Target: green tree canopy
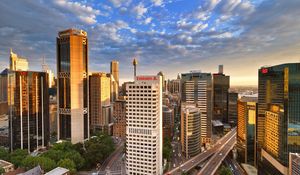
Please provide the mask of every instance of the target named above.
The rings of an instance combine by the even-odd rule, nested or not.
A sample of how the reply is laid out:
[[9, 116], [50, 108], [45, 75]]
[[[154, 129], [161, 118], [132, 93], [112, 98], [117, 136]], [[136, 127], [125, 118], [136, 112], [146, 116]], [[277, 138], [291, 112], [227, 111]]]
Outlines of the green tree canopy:
[[10, 161], [10, 155], [8, 151], [9, 150], [4, 149], [6, 148], [0, 147], [0, 159], [7, 161]]
[[49, 158], [41, 156], [34, 157], [30, 156], [27, 156], [22, 162], [22, 167], [26, 168], [27, 169], [31, 169], [39, 165], [40, 165], [42, 169], [46, 172], [47, 172], [55, 168], [56, 166], [56, 164], [54, 160], [52, 160]]
[[69, 159], [63, 159], [59, 161], [57, 165], [57, 166], [65, 168], [69, 170], [70, 170], [71, 174], [75, 174], [76, 172], [76, 166], [73, 160]]
[[222, 175], [232, 175], [232, 174], [231, 170], [227, 167], [225, 167], [224, 165], [220, 167], [222, 168], [219, 169], [219, 174]]
[[21, 164], [24, 158], [25, 159], [28, 155], [28, 151], [23, 149], [18, 149], [14, 151], [11, 154], [10, 159], [11, 163], [12, 163], [17, 167], [19, 167]]

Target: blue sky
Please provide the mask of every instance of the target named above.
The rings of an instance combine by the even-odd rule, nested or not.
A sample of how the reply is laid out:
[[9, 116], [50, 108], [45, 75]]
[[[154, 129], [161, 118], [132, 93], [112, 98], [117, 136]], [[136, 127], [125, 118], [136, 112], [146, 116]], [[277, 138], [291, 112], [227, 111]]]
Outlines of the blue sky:
[[58, 31], [70, 28], [79, 28], [87, 31], [89, 40], [89, 70], [93, 72], [109, 72], [109, 62], [114, 59], [120, 61], [120, 81], [132, 80], [132, 67], [131, 63], [133, 56], [139, 59], [138, 74], [155, 74], [160, 71], [164, 72], [169, 79], [176, 78], [177, 73], [199, 70], [203, 72], [216, 72], [218, 64], [223, 64], [225, 73], [231, 75], [231, 85], [257, 85], [257, 69], [262, 66], [279, 64], [289, 62], [300, 62], [300, 0], [147, 0], [85, 0], [81, 1], [69, 0], [2, 0], [0, 7], [0, 70], [8, 66], [9, 51], [11, 47], [19, 56], [28, 57], [30, 70], [41, 70], [42, 57], [46, 57], [46, 62], [56, 72], [56, 38]]

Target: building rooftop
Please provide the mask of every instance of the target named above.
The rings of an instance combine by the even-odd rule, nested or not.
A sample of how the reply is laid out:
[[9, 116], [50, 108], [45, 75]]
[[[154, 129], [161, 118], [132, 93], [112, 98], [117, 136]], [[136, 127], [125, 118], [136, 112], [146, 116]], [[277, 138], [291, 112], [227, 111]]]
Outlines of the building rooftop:
[[248, 175], [257, 175], [257, 170], [254, 166], [247, 164], [241, 164], [244, 170], [245, 170]]
[[63, 175], [69, 172], [69, 170], [65, 168], [59, 167], [58, 167], [54, 169], [45, 174], [46, 175]]
[[0, 158], [0, 167], [4, 168], [5, 167], [13, 165], [13, 164], [4, 160], [1, 160]]

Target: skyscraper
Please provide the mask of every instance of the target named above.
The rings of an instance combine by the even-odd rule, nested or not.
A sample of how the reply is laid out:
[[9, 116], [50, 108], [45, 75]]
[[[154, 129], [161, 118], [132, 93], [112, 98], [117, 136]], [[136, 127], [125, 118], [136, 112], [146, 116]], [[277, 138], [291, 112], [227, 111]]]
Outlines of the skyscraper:
[[2, 88], [0, 93], [7, 94], [6, 98], [7, 104], [7, 110], [9, 130], [8, 144], [11, 151], [18, 149], [28, 149], [29, 151], [33, 151], [39, 148], [43, 148], [48, 146], [49, 142], [50, 134], [49, 127], [49, 107], [48, 84], [48, 75], [43, 72], [21, 71], [13, 71], [7, 70], [2, 72], [0, 76], [0, 86], [7, 88]]
[[113, 77], [112, 86], [112, 101], [114, 101], [118, 99], [119, 87], [119, 62], [114, 60], [112, 62], [111, 60], [110, 69], [110, 73]]
[[116, 100], [113, 104], [113, 117], [114, 121], [113, 130], [113, 135], [119, 137], [125, 138], [126, 134], [126, 103], [124, 95], [123, 97], [119, 96], [118, 100]]
[[201, 114], [201, 135], [202, 143], [210, 143], [211, 136], [212, 130], [211, 126], [212, 112], [212, 77], [210, 73], [192, 72], [188, 73], [185, 73], [181, 75], [181, 92], [182, 102], [191, 103], [195, 103], [200, 110]]
[[27, 71], [28, 69], [28, 62], [26, 58], [19, 57], [17, 54], [13, 53], [12, 48], [10, 51], [10, 70], [17, 71], [15, 70], [22, 71]]
[[238, 108], [237, 133], [237, 146], [238, 156], [239, 162], [244, 163], [246, 163], [254, 166], [256, 163], [256, 146], [255, 142], [256, 128], [256, 119], [257, 107], [256, 102], [240, 101], [239, 99], [237, 110]]
[[300, 125], [299, 127], [300, 119], [299, 117], [300, 113], [300, 105], [299, 107], [300, 99], [300, 63], [290, 63], [288, 64], [284, 64], [268, 67], [263, 67], [258, 70], [259, 77], [258, 102], [257, 131], [258, 153], [258, 174], [274, 174], [278, 173], [287, 174], [288, 170], [288, 152], [300, 152]]
[[126, 84], [126, 88], [128, 97], [126, 101], [126, 120], [127, 124], [126, 131], [126, 174], [132, 175], [135, 174], [142, 174], [146, 175], [151, 174], [160, 175], [163, 173], [162, 160], [162, 93], [162, 81], [161, 76], [136, 76], [134, 83]]
[[58, 139], [69, 140], [73, 143], [80, 142], [89, 137], [89, 128], [88, 105], [88, 43], [87, 34], [84, 30], [71, 29], [67, 29], [69, 30], [62, 31], [58, 33], [57, 42], [57, 75], [58, 83], [57, 87], [58, 111]]
[[213, 104], [213, 120], [219, 120], [223, 122], [228, 123], [228, 92], [230, 85], [230, 77], [225, 75], [223, 72], [223, 65], [219, 65], [219, 72], [215, 74], [213, 74]]
[[194, 156], [200, 153], [201, 149], [201, 127], [200, 129], [201, 123], [201, 118], [200, 109], [195, 106], [196, 105], [186, 104], [182, 104], [181, 109], [181, 144], [182, 152], [184, 153], [186, 158], [189, 158]]
[[167, 106], [163, 105], [163, 138], [171, 138], [173, 137], [174, 127], [174, 110], [170, 108]]
[[108, 133], [108, 126], [110, 122], [111, 114], [111, 102], [110, 97], [111, 93], [110, 88], [111, 78], [108, 74], [104, 73], [93, 73], [93, 74], [89, 76], [89, 99], [90, 127], [92, 131], [103, 131]]
[[237, 115], [238, 99], [238, 93], [233, 92], [229, 92], [228, 97], [228, 123], [232, 126], [236, 126], [237, 124]]

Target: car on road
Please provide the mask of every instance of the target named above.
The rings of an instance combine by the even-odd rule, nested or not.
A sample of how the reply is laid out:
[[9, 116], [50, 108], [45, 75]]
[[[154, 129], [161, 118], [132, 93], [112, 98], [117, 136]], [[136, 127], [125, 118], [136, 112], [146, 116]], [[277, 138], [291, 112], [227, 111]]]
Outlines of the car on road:
[[222, 156], [222, 153], [218, 154], [221, 156]]

